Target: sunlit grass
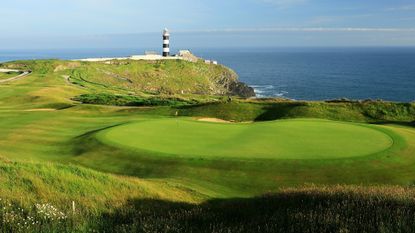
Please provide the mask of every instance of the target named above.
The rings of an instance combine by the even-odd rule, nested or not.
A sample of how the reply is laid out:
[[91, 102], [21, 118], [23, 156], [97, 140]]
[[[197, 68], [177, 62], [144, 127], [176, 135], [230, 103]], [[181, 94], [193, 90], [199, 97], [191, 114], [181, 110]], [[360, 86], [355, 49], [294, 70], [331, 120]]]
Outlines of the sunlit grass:
[[[0, 85], [0, 232], [311, 232], [410, 232], [414, 227], [414, 189], [410, 187], [415, 183], [415, 130], [410, 124], [415, 118], [415, 105], [410, 103], [391, 103], [378, 101], [298, 102], [283, 100], [242, 100], [184, 94], [180, 96], [188, 101], [199, 100], [213, 103], [187, 106], [141, 107], [143, 108], [84, 105], [73, 100], [79, 95], [104, 96], [108, 100], [119, 94], [133, 100], [151, 98], [156, 92], [143, 91], [139, 85], [127, 84], [118, 77], [135, 76], [139, 80], [152, 76], [160, 78], [149, 84], [139, 83], [147, 88], [157, 85], [170, 73], [180, 74], [171, 88], [175, 90], [188, 82], [204, 85], [204, 81], [182, 80], [185, 74], [173, 70], [179, 65], [192, 69], [191, 79], [202, 73], [217, 72], [188, 64], [147, 64], [136, 63], [113, 65], [59, 61], [19, 61], [7, 64], [9, 68], [34, 70], [32, 74], [20, 80]], [[159, 127], [157, 138], [163, 139], [163, 132], [173, 136], [173, 126], [167, 131], [166, 125], [151, 124], [146, 128], [141, 125], [146, 122], [192, 122], [186, 130], [190, 134], [196, 125], [218, 125], [179, 118], [183, 116], [220, 118], [237, 122], [246, 121], [254, 122], [294, 118], [318, 118], [350, 122], [344, 125], [361, 125], [378, 130], [391, 138], [394, 144], [389, 150], [365, 156], [339, 157], [332, 151], [332, 158], [309, 159], [279, 158], [255, 158], [248, 149], [229, 157], [210, 156], [211, 150], [197, 151], [198, 155], [178, 158], [179, 150], [172, 156], [160, 156], [124, 146], [115, 146], [99, 138], [99, 133], [125, 126], [132, 122], [136, 130], [144, 129], [151, 133], [152, 127]], [[248, 135], [262, 130], [245, 131], [241, 129], [229, 144], [245, 137], [246, 143], [239, 142], [242, 148], [252, 142]], [[122, 134], [131, 144], [152, 139], [142, 134]], [[283, 133], [306, 128], [325, 133], [319, 122], [326, 120], [305, 120], [316, 123], [314, 127], [303, 125]], [[211, 139], [219, 139], [228, 133], [229, 128], [211, 131]], [[290, 140], [283, 143], [303, 152], [311, 151]], [[267, 127], [263, 129], [271, 134], [279, 128]], [[304, 183], [315, 183], [316, 186], [303, 187]], [[385, 124], [373, 126], [366, 124], [373, 122]], [[73, 75], [68, 81], [63, 75]], [[215, 138], [215, 131], [221, 134]], [[325, 141], [332, 139], [329, 134]], [[268, 152], [264, 145], [261, 150]], [[79, 75], [73, 74], [78, 69]]]

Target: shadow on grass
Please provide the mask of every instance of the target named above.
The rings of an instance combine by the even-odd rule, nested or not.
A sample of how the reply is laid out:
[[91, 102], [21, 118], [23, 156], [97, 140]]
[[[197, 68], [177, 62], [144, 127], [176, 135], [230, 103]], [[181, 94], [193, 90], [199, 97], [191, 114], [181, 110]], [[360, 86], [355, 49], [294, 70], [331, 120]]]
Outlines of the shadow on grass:
[[411, 232], [415, 227], [415, 206], [413, 202], [401, 201], [378, 197], [370, 197], [352, 194], [312, 194], [306, 193], [287, 193], [248, 199], [235, 199], [213, 200], [198, 205], [194, 204], [179, 203], [157, 200], [132, 200], [112, 213], [103, 214], [99, 232], [196, 232], [282, 232], [286, 233], [317, 232]]
[[392, 124], [408, 127], [415, 127], [415, 121], [411, 122], [397, 121], [385, 121], [381, 122], [372, 123], [375, 124], [384, 125], [388, 124]]
[[[298, 115], [298, 111], [301, 111], [301, 109], [306, 107], [308, 103], [302, 102], [283, 102], [281, 103], [277, 103], [264, 105], [262, 108], [262, 113], [257, 116], [254, 120], [255, 122], [266, 121], [278, 120], [278, 119], [294, 117]], [[294, 112], [297, 111], [297, 113]]]

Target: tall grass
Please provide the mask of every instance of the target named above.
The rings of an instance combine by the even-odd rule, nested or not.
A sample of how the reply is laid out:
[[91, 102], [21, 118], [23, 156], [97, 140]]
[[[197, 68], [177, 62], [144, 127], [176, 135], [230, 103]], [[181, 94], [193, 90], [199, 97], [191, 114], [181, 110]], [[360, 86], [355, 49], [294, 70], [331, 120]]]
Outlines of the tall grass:
[[335, 102], [331, 101], [325, 102], [294, 101], [284, 100], [247, 100], [240, 101], [236, 100], [231, 102], [222, 102], [180, 107], [180, 114], [186, 116], [192, 116], [215, 117], [227, 120], [242, 121], [262, 121], [292, 118], [319, 118], [335, 120], [377, 123], [382, 122], [408, 122], [415, 121], [415, 103], [399, 103], [379, 101], [359, 101]]
[[134, 232], [261, 232], [282, 232], [287, 233], [310, 232], [329, 233], [336, 232], [340, 233], [349, 232], [412, 232], [415, 228], [415, 189], [407, 187], [387, 186], [362, 187], [357, 186], [311, 186], [307, 187], [284, 189], [277, 193], [254, 198], [212, 200], [199, 204], [193, 204], [153, 199], [131, 199], [120, 207], [113, 207], [109, 211], [73, 213], [68, 214], [58, 210], [50, 204], [40, 206], [35, 204], [33, 209], [25, 209], [9, 204], [1, 204], [0, 217], [0, 232]]
[[412, 232], [415, 228], [415, 201], [412, 197], [415, 193], [413, 188], [391, 187], [378, 187], [337, 186], [333, 187], [319, 187], [288, 189], [278, 193], [256, 198], [243, 199], [217, 200], [209, 201], [200, 205], [193, 205], [150, 200], [132, 200], [124, 207], [104, 216], [106, 220], [100, 229], [109, 232], [258, 232], [279, 232], [283, 233], [316, 232], [337, 232], [341, 233], [348, 232]]
[[98, 172], [73, 165], [62, 165], [50, 163], [40, 164], [41, 163], [14, 162], [1, 158], [0, 165], [0, 177], [2, 185], [0, 191], [0, 232], [91, 232], [90, 230], [96, 229], [106, 220], [102, 218], [103, 213], [111, 212], [122, 207], [128, 199], [139, 198], [155, 198], [175, 201], [182, 200], [193, 202], [199, 198], [197, 193], [188, 191], [187, 189], [175, 184], [169, 184], [160, 181], [146, 181], [135, 178], [123, 177]]
[[74, 225], [74, 216], [66, 213], [60, 210], [51, 204], [47, 203], [41, 204], [34, 204], [32, 208], [27, 208], [21, 207], [17, 204], [6, 200], [0, 200], [0, 232], [70, 232], [80, 227]]
[[85, 94], [75, 97], [74, 100], [87, 104], [111, 105], [118, 106], [175, 106], [188, 105], [197, 103], [196, 101], [186, 100], [177, 98], [169, 97], [164, 98], [160, 97], [156, 97], [146, 98], [136, 96], [128, 95], [116, 95], [105, 93], [101, 93], [97, 94]]

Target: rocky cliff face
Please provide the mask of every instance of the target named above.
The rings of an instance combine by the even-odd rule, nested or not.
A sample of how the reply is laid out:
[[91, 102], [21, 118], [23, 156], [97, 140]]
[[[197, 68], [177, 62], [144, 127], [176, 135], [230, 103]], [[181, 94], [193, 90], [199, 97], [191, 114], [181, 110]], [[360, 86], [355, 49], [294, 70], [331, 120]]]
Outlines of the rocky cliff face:
[[220, 66], [221, 71], [219, 75], [217, 77], [213, 77], [214, 80], [216, 80], [215, 87], [216, 85], [216, 93], [214, 94], [225, 95], [238, 96], [246, 98], [255, 97], [255, 93], [253, 88], [244, 83], [239, 81], [238, 75], [234, 71], [229, 68], [222, 66]]
[[235, 95], [246, 98], [255, 97], [256, 95], [254, 89], [251, 87], [250, 87], [244, 83], [240, 82], [232, 82], [234, 83], [230, 83], [229, 88], [230, 93], [233, 95]]

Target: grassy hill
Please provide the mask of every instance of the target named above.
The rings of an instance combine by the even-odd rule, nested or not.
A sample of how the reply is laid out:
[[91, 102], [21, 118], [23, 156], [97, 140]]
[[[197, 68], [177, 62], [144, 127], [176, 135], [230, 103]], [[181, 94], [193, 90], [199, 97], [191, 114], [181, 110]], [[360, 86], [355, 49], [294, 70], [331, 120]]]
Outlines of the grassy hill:
[[[27, 77], [0, 85], [0, 232], [154, 232], [397, 232], [406, 232], [413, 227], [413, 185], [415, 181], [415, 129], [412, 123], [415, 119], [415, 103], [396, 103], [380, 101], [324, 101], [254, 100], [205, 94], [195, 95], [208, 79], [215, 84], [205, 73], [218, 72], [225, 68], [172, 61], [163, 64], [135, 62], [105, 64], [50, 60], [44, 61], [19, 61], [0, 65], [8, 68], [33, 71]], [[191, 69], [189, 93], [180, 94], [178, 83]], [[167, 77], [172, 93], [151, 89], [164, 85], [162, 80]], [[199, 121], [198, 118], [218, 118], [230, 121], [225, 123]], [[143, 81], [151, 78], [157, 80], [148, 84]], [[122, 80], [127, 76], [132, 82]]]
[[3, 80], [14, 77], [19, 75], [21, 73], [15, 72], [0, 72], [0, 80], [5, 79]]
[[119, 91], [126, 93], [145, 94], [165, 94], [169, 95], [178, 94], [219, 95], [238, 95], [246, 97], [250, 97], [254, 95], [253, 89], [239, 82], [237, 74], [230, 69], [221, 65], [212, 65], [206, 64], [201, 61], [196, 63], [179, 60], [153, 61], [136, 61], [132, 60], [103, 62], [74, 62], [54, 60], [47, 60], [43, 61], [26, 61], [3, 64], [3, 67], [10, 68], [29, 69], [39, 74], [44, 76], [55, 73], [66, 77], [67, 81], [76, 85], [90, 88], [96, 90], [104, 89], [106, 91], [110, 90]]

